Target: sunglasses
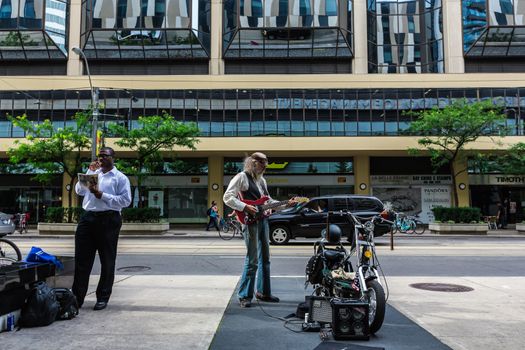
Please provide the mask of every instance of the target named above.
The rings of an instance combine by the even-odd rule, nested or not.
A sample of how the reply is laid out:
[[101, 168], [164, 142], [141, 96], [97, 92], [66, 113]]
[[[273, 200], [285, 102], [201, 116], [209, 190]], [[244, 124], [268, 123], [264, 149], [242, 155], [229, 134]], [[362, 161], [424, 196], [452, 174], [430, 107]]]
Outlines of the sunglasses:
[[266, 159], [255, 158], [255, 160], [259, 163], [263, 165], [267, 165], [268, 164], [268, 160]]

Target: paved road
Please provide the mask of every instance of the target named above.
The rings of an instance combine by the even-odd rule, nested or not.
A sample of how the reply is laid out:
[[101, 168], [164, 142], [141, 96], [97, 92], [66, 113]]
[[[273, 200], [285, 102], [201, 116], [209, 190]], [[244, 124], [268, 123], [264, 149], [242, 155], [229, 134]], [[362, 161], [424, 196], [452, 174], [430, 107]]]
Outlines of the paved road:
[[[525, 322], [525, 308], [522, 302], [525, 298], [525, 237], [440, 237], [425, 236], [397, 238], [394, 251], [390, 250], [388, 238], [381, 238], [378, 243], [378, 254], [386, 274], [390, 294], [389, 299], [388, 321], [380, 339], [372, 339], [367, 345], [384, 346], [389, 349], [425, 349], [427, 339], [435, 339], [454, 349], [522, 349], [525, 337], [520, 330]], [[83, 336], [75, 344], [88, 349], [90, 333], [84, 328], [94, 322], [98, 325], [92, 330], [108, 341], [116, 341], [108, 332], [133, 335], [128, 340], [120, 338], [118, 344], [130, 346], [141, 344], [140, 348], [177, 349], [218, 347], [218, 340], [212, 343], [213, 335], [218, 339], [227, 331], [228, 317], [240, 314], [236, 311], [234, 290], [241, 270], [244, 248], [241, 240], [223, 241], [217, 238], [201, 238], [197, 239], [177, 237], [155, 238], [121, 238], [117, 267], [144, 265], [151, 269], [134, 275], [119, 274], [115, 290], [116, 295], [105, 315], [84, 308], [78, 320], [67, 323], [55, 323], [56, 331], [67, 334], [77, 331]], [[312, 252], [311, 243], [302, 243], [284, 247], [272, 247], [272, 273], [275, 289], [288, 299], [290, 308], [301, 299], [301, 290], [287, 294], [293, 287], [302, 283], [305, 263]], [[73, 238], [37, 238], [13, 237], [25, 254], [32, 245], [37, 245], [54, 254], [61, 255], [73, 255]], [[474, 291], [466, 293], [444, 293], [413, 289], [409, 284], [418, 283], [453, 283], [472, 287]], [[37, 338], [45, 339], [45, 331], [23, 330], [15, 334], [10, 334], [4, 344], [29, 344]], [[256, 327], [282, 327], [278, 322], [269, 326], [263, 315], [251, 309], [249, 317]], [[281, 349], [279, 339], [268, 339], [263, 348]], [[161, 334], [155, 327], [160, 322], [166, 322], [173, 328]], [[242, 344], [231, 343], [229, 349], [247, 349]], [[173, 311], [166, 314], [157, 312], [164, 306]], [[107, 342], [101, 340], [93, 348], [107, 346]], [[194, 295], [197, 300], [186, 300], [187, 293]], [[418, 333], [411, 338], [410, 344], [402, 338]], [[132, 315], [148, 322], [136, 320], [129, 322]], [[187, 312], [181, 314], [177, 310], [184, 306]], [[196, 309], [198, 318], [191, 316]], [[173, 344], [174, 337], [181, 340]], [[111, 324], [106, 324], [106, 318], [111, 320]]]

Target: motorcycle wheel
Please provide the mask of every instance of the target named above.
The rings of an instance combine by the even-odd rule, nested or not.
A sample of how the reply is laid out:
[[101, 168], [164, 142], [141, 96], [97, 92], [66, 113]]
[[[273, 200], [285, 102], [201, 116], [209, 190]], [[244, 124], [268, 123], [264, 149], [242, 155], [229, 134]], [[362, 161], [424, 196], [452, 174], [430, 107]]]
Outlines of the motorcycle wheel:
[[383, 288], [377, 280], [371, 280], [366, 283], [368, 289], [369, 305], [369, 326], [371, 334], [375, 334], [381, 327], [383, 323], [385, 314], [386, 302], [385, 293]]

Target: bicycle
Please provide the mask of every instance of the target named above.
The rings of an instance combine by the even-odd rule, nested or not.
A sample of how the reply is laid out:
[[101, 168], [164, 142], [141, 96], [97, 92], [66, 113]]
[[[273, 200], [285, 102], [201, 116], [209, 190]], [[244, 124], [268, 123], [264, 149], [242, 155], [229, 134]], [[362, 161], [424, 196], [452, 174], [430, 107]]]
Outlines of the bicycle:
[[0, 235], [0, 266], [10, 265], [15, 262], [22, 260], [22, 255], [20, 250], [15, 243], [7, 239]]
[[398, 230], [401, 233], [413, 234], [415, 232], [416, 228], [416, 223], [414, 220], [407, 216], [403, 213], [399, 213], [395, 212], [395, 218], [393, 226], [393, 231], [394, 235]]
[[414, 227], [414, 231], [412, 233], [419, 235], [423, 234], [426, 230], [426, 224], [425, 224], [418, 219], [420, 218], [416, 215], [417, 216], [408, 216], [407, 219], [413, 222]]
[[236, 218], [231, 217], [226, 220], [221, 219], [219, 234], [220, 238], [224, 240], [230, 240], [237, 235], [238, 235], [241, 240], [243, 237], [241, 224], [240, 222], [236, 220]]

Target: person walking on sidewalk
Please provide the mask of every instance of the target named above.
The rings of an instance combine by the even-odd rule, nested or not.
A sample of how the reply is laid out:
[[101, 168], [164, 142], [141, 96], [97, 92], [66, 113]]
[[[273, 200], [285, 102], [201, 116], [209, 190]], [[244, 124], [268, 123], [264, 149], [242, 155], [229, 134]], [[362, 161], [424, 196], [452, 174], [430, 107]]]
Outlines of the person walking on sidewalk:
[[220, 230], [219, 225], [219, 217], [218, 208], [215, 201], [212, 201], [211, 206], [208, 210], [209, 221], [207, 225], [206, 230], [208, 232], [211, 227], [215, 227], [218, 232]]
[[[259, 300], [269, 302], [279, 302], [279, 298], [271, 294], [270, 272], [269, 231], [268, 221], [265, 217], [243, 227], [243, 234], [247, 251], [238, 294], [240, 306], [244, 308], [251, 306], [251, 301], [254, 295], [255, 282], [257, 281], [257, 291], [254, 296]], [[260, 152], [255, 152], [244, 160], [244, 171], [236, 175], [231, 181], [223, 197], [224, 203], [234, 210], [244, 212], [253, 216], [258, 212], [255, 206], [244, 203], [241, 199], [250, 200], [256, 200], [264, 196], [269, 196], [266, 182], [263, 175], [268, 163], [266, 155]], [[290, 199], [288, 206], [295, 205], [295, 201]], [[267, 203], [278, 202], [270, 198]]]
[[129, 206], [131, 202], [131, 194], [129, 178], [114, 167], [114, 150], [109, 147], [102, 147], [98, 155], [98, 159], [90, 164], [87, 174], [98, 174], [98, 181], [97, 185], [91, 184], [87, 188], [77, 183], [75, 189], [77, 194], [84, 197], [82, 206], [85, 211], [78, 224], [75, 236], [75, 270], [72, 290], [77, 299], [80, 308], [83, 303], [88, 289], [89, 279], [97, 250], [98, 251], [101, 267], [101, 273], [96, 292], [97, 301], [93, 310], [102, 310], [106, 307], [111, 295], [114, 278], [118, 238], [122, 223], [121, 216], [121, 209]]

